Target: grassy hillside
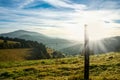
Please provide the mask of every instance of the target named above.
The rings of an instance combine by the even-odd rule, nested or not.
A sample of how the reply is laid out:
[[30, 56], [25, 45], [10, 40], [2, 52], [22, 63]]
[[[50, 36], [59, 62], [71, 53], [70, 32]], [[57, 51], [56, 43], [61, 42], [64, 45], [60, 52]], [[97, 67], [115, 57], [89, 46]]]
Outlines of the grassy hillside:
[[[7, 62], [0, 62], [0, 80], [83, 80], [84, 65], [83, 64], [84, 59], [81, 55], [80, 57], [74, 57], [58, 59], [38, 60], [23, 61]], [[107, 53], [109, 54], [95, 55], [90, 57], [90, 79], [93, 80], [120, 80], [120, 53]]]
[[[13, 38], [18, 38], [28, 40], [36, 41], [40, 43], [43, 43], [47, 46], [53, 48], [57, 50], [63, 48], [64, 48], [64, 45], [66, 47], [74, 43], [72, 42], [74, 41], [70, 41], [65, 39], [57, 38], [53, 38], [43, 34], [35, 32], [28, 31], [22, 30], [19, 30], [11, 32], [8, 33], [0, 34], [0, 36], [8, 37]], [[57, 47], [56, 45], [57, 43]]]
[[41, 55], [40, 51], [42, 50], [35, 48], [20, 48], [18, 49], [0, 49], [0, 62], [4, 62], [13, 61], [19, 61], [30, 60], [34, 60], [43, 59], [44, 53]]
[[[19, 42], [12, 41], [8, 41], [8, 44], [12, 44], [19, 43]], [[0, 43], [3, 43], [4, 42], [1, 38], [0, 41]]]
[[27, 57], [30, 56], [31, 50], [33, 49], [29, 48], [24, 48], [26, 49], [22, 48], [24, 49], [0, 49], [0, 62], [3, 61], [15, 61], [26, 60]]
[[3, 43], [3, 40], [0, 39], [0, 43]]
[[16, 38], [0, 37], [0, 61], [13, 61], [17, 60], [15, 61], [22, 60], [32, 60], [41, 59], [52, 58], [52, 54], [51, 56], [48, 52], [47, 54], [46, 46], [44, 44], [40, 43], [36, 42], [38, 41], [33, 41], [21, 39]]

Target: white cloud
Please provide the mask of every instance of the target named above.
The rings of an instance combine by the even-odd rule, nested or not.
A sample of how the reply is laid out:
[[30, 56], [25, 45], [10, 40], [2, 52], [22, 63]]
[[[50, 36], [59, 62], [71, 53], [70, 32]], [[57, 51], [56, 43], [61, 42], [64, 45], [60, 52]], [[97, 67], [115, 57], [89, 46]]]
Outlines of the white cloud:
[[69, 1], [71, 0], [42, 0], [48, 3], [48, 4], [52, 4], [50, 5], [60, 8], [58, 7], [66, 8], [79, 9], [85, 9], [87, 7], [85, 5], [81, 4], [76, 4]]
[[89, 5], [89, 9], [95, 9], [99, 10], [100, 9], [107, 10], [110, 9], [108, 10], [114, 9], [112, 10], [117, 9], [119, 9], [120, 8], [119, 4], [120, 6], [120, 0], [91, 0], [90, 4]]
[[35, 0], [26, 0], [21, 4], [20, 4], [19, 8], [23, 8], [34, 1]]
[[[17, 22], [12, 22], [6, 23], [8, 22], [2, 23], [1, 22], [2, 26], [11, 26], [15, 28], [20, 29], [25, 27], [25, 29], [32, 30], [51, 36], [56, 37], [68, 38], [73, 39], [83, 38], [83, 28], [84, 24], [88, 24], [89, 29], [91, 34], [90, 33], [91, 37], [98, 36], [97, 38], [105, 37], [113, 35], [120, 35], [120, 30], [112, 29], [115, 27], [120, 27], [120, 23], [116, 23], [112, 20], [120, 20], [120, 10], [103, 10], [105, 9], [99, 10], [84, 10], [85, 8], [89, 8], [88, 7], [82, 4], [71, 3], [69, 0], [43, 0], [46, 2], [52, 5], [53, 6], [63, 8], [71, 8], [74, 10], [66, 10], [48, 9], [29, 10], [17, 9], [12, 9], [0, 8], [1, 9], [0, 13], [4, 15], [5, 16], [0, 16], [1, 19], [13, 20]], [[29, 4], [34, 0], [31, 0], [21, 5], [21, 9]], [[105, 21], [109, 22], [110, 23], [105, 23]]]

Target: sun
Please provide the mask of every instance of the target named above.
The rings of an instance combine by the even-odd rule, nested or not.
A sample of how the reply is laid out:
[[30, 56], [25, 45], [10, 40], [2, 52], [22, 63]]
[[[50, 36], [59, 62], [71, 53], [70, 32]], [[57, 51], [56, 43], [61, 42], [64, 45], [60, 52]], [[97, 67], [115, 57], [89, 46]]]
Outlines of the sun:
[[90, 40], [94, 41], [102, 39], [108, 36], [108, 30], [104, 27], [93, 27], [89, 26], [87, 27], [88, 31], [88, 35]]
[[[87, 27], [87, 31], [89, 38], [89, 40], [93, 41], [100, 40], [104, 38], [109, 37], [110, 33], [109, 35], [110, 31], [110, 28], [93, 26], [88, 25]], [[81, 27], [68, 27], [66, 30], [66, 34], [67, 32], [69, 36], [67, 37], [70, 39], [78, 41], [84, 41], [84, 25]]]

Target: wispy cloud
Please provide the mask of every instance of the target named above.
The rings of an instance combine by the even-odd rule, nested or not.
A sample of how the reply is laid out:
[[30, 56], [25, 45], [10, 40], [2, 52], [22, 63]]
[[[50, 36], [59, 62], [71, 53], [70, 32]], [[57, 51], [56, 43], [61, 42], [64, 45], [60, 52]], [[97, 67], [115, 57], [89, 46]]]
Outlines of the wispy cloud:
[[21, 4], [20, 5], [18, 8], [23, 8], [29, 4], [35, 1], [33, 0], [26, 0]]
[[[9, 0], [8, 2], [5, 0], [0, 0], [0, 29], [2, 26], [2, 30], [1, 28], [0, 32], [6, 31], [4, 30], [11, 31], [11, 27], [13, 30], [20, 29], [24, 29], [33, 30], [39, 32], [41, 32], [47, 35], [60, 37], [64, 37], [68, 36], [69, 38], [73, 38], [77, 37], [78, 36], [82, 36], [83, 30], [82, 28], [85, 23], [87, 23], [91, 29], [91, 31], [98, 33], [104, 28], [108, 28], [109, 27], [113, 28], [116, 27], [120, 27], [120, 22], [119, 24], [120, 16], [120, 11], [119, 7], [120, 1], [118, 0], [92, 0], [88, 3], [83, 0], [75, 2], [75, 0], [23, 0]], [[108, 30], [107, 32], [102, 34], [107, 34], [107, 33], [112, 31]], [[48, 6], [49, 5], [53, 6], [52, 8]], [[120, 34], [120, 33], [117, 32], [117, 35]], [[96, 29], [96, 31], [92, 30], [95, 29]], [[117, 22], [114, 20], [118, 20]], [[37, 9], [36, 7], [37, 5]]]
[[119, 4], [120, 6], [120, 1], [118, 0], [91, 0], [89, 6], [88, 4], [90, 10], [91, 9], [95, 9], [100, 10], [98, 9], [106, 10], [115, 9], [119, 9], [120, 8]]
[[59, 8], [60, 7], [65, 8], [78, 9], [85, 9], [86, 7], [87, 6], [83, 4], [79, 4], [73, 3], [69, 0], [44, 0], [46, 3], [47, 1], [47, 3]]

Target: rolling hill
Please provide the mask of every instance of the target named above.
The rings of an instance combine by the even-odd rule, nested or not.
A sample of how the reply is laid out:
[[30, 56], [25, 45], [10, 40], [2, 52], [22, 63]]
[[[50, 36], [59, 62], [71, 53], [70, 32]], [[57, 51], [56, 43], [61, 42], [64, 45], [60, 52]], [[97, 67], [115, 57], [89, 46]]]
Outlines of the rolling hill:
[[[31, 54], [32, 50], [31, 48], [23, 48], [25, 49], [22, 48], [20, 49], [0, 49], [0, 62], [13, 61], [19, 61], [28, 60], [28, 58], [31, 59], [29, 58], [34, 59], [35, 59], [36, 54], [32, 55], [31, 56], [32, 52]], [[31, 57], [34, 56], [33, 58]]]
[[[105, 38], [97, 41], [90, 41], [89, 46], [90, 46], [90, 50], [91, 54], [98, 54], [112, 52], [119, 52], [120, 50], [120, 36], [116, 36], [116, 37]], [[75, 55], [83, 53], [83, 49], [84, 47], [82, 43], [78, 43], [80, 44], [75, 44], [75, 45], [59, 50], [67, 54], [70, 54]]]
[[91, 45], [90, 47], [91, 49], [94, 53], [105, 53], [112, 52], [116, 52], [120, 51], [120, 36], [114, 36], [116, 37], [105, 38], [101, 40], [95, 42], [91, 42], [90, 46]]
[[47, 47], [43, 44], [41, 43], [36, 42], [38, 41], [33, 41], [27, 40], [16, 38], [0, 37], [0, 61], [13, 61], [32, 60], [44, 59], [57, 58], [61, 58], [66, 57], [62, 54], [64, 53], [59, 52]]
[[[8, 41], [8, 44], [15, 44], [20, 42], [11, 41]], [[1, 39], [0, 38], [0, 43], [3, 43], [5, 41]]]
[[[80, 42], [78, 43], [74, 41], [67, 40], [58, 38], [54, 38], [44, 35], [40, 33], [27, 31], [23, 30], [19, 30], [12, 32], [8, 33], [0, 34], [0, 36], [9, 37], [15, 38], [19, 38], [28, 40], [37, 41], [41, 43], [43, 43], [47, 46], [51, 48], [62, 52], [66, 54], [67, 55], [74, 55], [79, 54], [83, 52], [83, 45], [82, 41], [80, 44]], [[99, 40], [98, 41], [90, 42], [90, 48], [91, 52], [96, 54], [99, 53], [103, 53], [112, 52], [116, 51], [114, 52], [120, 51], [120, 36], [115, 36], [117, 37], [112, 37]]]
[[[12, 62], [14, 61], [6, 62], [0, 62], [0, 80], [85, 80], [83, 79], [84, 75], [84, 60], [83, 56], [78, 56], [80, 57], [73, 57], [57, 59], [37, 60], [22, 61], [18, 61]], [[120, 80], [120, 53], [107, 53], [109, 54], [94, 55], [90, 56], [90, 80]]]
[[72, 43], [73, 45], [73, 41], [65, 40], [66, 39], [55, 38], [49, 37], [40, 33], [28, 31], [22, 30], [17, 30], [17, 31], [6, 33], [0, 34], [0, 36], [8, 37], [13, 38], [17, 38], [29, 40], [36, 41], [40, 43], [43, 43], [47, 46], [58, 50], [63, 48], [66, 47], [71, 46]]

